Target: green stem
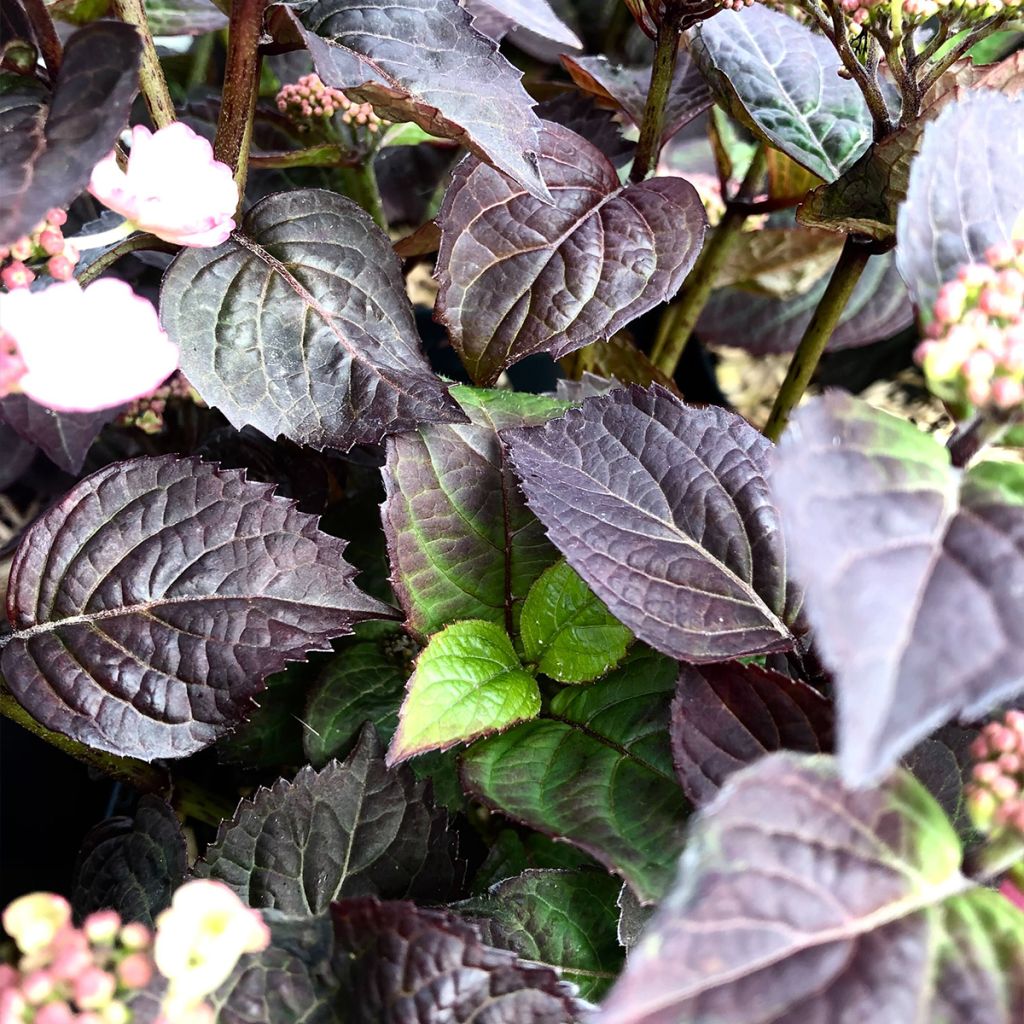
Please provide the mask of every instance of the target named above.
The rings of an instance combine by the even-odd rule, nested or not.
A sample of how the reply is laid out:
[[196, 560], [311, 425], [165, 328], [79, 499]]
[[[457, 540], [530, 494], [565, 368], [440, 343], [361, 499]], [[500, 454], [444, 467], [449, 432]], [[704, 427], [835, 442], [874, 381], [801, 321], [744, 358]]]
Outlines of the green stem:
[[140, 86], [153, 122], [158, 129], [169, 125], [176, 120], [175, 110], [155, 47], [149, 26], [143, 0], [113, 0], [113, 11], [122, 21], [135, 27], [143, 39], [143, 51], [140, 72]]
[[228, 46], [220, 113], [214, 146], [215, 158], [231, 167], [238, 187], [241, 206], [248, 171], [249, 151], [258, 91], [261, 60], [259, 49], [264, 13], [269, 0], [235, 0], [232, 6], [228, 31]]
[[786, 428], [791, 414], [806, 390], [824, 350], [871, 255], [871, 248], [848, 235], [837, 264], [792, 359], [763, 433], [771, 440], [777, 442]]
[[311, 166], [321, 166], [336, 167], [347, 163], [348, 153], [341, 146], [331, 143], [323, 143], [303, 149], [271, 152], [250, 155], [249, 164], [251, 168], [272, 169]]
[[24, 0], [23, 8], [28, 18], [46, 66], [51, 83], [55, 81], [61, 65], [63, 53], [61, 43], [49, 11], [43, 0]]
[[206, 83], [211, 58], [213, 54], [216, 41], [216, 33], [208, 32], [198, 38], [193, 47], [186, 86], [187, 91], [191, 91]]
[[967, 873], [973, 880], [983, 884], [992, 882], [1013, 868], [1024, 863], [1024, 837], [1014, 831], [1000, 831], [971, 853], [966, 868]]
[[341, 191], [360, 205], [385, 232], [389, 228], [387, 223], [373, 165], [373, 158], [370, 154], [361, 164], [354, 166], [339, 166], [337, 170], [338, 179]]
[[131, 236], [98, 257], [76, 276], [76, 280], [83, 287], [95, 280], [121, 257], [135, 251], [144, 250], [177, 253], [179, 247], [147, 233], [142, 233]]
[[664, 124], [664, 113], [673, 78], [680, 39], [679, 16], [666, 11], [658, 31], [651, 77], [642, 124], [630, 176], [633, 182], [643, 181], [654, 169], [660, 153]]
[[713, 290], [717, 279], [749, 214], [747, 202], [758, 186], [766, 168], [766, 152], [764, 147], [758, 147], [734, 200], [727, 204], [726, 211], [710, 235], [663, 322], [650, 357], [652, 362], [669, 378], [673, 378], [684, 349]]

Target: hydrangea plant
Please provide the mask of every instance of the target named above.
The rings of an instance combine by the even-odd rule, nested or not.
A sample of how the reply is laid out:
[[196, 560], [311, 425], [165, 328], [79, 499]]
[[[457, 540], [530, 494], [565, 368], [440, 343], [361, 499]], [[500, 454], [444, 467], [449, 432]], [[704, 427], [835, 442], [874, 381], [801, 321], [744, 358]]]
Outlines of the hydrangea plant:
[[26, 757], [3, 776], [66, 826], [67, 876], [4, 879], [0, 1024], [759, 1024], [800, 1020], [1014, 1024], [1024, 1018], [1024, 495], [1024, 46], [1019, 2], [659, 0], [10, 0], [0, 24], [0, 566], [8, 613], [0, 632], [0, 709], [8, 724], [88, 768], [112, 816], [94, 822]]

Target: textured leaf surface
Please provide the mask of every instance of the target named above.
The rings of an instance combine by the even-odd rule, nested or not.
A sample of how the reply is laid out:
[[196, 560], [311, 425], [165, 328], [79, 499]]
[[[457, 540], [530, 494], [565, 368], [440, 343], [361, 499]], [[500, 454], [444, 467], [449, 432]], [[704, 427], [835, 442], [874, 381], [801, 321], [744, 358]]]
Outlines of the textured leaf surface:
[[845, 791], [830, 760], [777, 754], [735, 776], [693, 828], [676, 885], [656, 913], [598, 1018], [601, 1024], [683, 1024], [714, 1019], [752, 1024], [795, 1024], [799, 1021], [871, 1020], [883, 1024], [904, 1024], [911, 1020], [1011, 1024], [1024, 1010], [1024, 915], [995, 892], [976, 888], [958, 872], [962, 853], [955, 835], [931, 797], [906, 773], [897, 774], [878, 790]]
[[958, 713], [974, 718], [1024, 688], [1024, 624], [1020, 596], [1024, 591], [1024, 465], [985, 462], [964, 476], [950, 467], [947, 449], [912, 425], [836, 393], [814, 401], [800, 411], [778, 454], [771, 485], [783, 513], [796, 577], [806, 589], [808, 615], [823, 657], [835, 672], [839, 701], [839, 750], [844, 777], [855, 786], [877, 778], [918, 741]]
[[291, 915], [317, 915], [337, 899], [367, 895], [441, 900], [451, 893], [460, 877], [454, 834], [449, 832], [446, 811], [435, 808], [426, 785], [416, 781], [408, 768], [386, 769], [381, 745], [369, 725], [345, 763], [332, 762], [319, 772], [304, 767], [291, 782], [281, 780], [240, 804], [233, 820], [224, 823], [197, 870], [197, 875], [223, 881], [252, 907], [276, 909]]
[[133, 817], [121, 816], [108, 819], [90, 831], [83, 842], [75, 865], [72, 902], [76, 920], [80, 921], [94, 911], [110, 908], [116, 910], [124, 921], [137, 921], [151, 927], [156, 916], [169, 905], [174, 891], [184, 880], [187, 868], [186, 844], [176, 815], [166, 802], [152, 795], [142, 795]]
[[521, 638], [526, 659], [545, 675], [562, 682], [577, 683], [588, 682], [601, 676], [622, 659], [632, 638], [630, 630], [617, 621], [576, 572], [563, 559], [543, 573], [530, 590], [523, 608], [521, 623]]
[[360, 442], [377, 442], [387, 432], [410, 429], [424, 421], [460, 420], [458, 410], [424, 360], [398, 261], [386, 236], [357, 204], [330, 192], [308, 189], [270, 195], [247, 212], [240, 231], [216, 248], [185, 248], [166, 272], [161, 293], [161, 321], [181, 351], [181, 368], [206, 402], [220, 409], [236, 428], [252, 425], [272, 439], [281, 434], [300, 444], [346, 450]]
[[514, 724], [536, 717], [540, 710], [541, 696], [536, 680], [523, 668], [508, 636], [501, 627], [482, 619], [455, 623], [433, 636], [417, 661], [400, 714], [400, 722], [388, 753], [388, 762], [393, 764], [430, 750], [444, 750], [462, 742], [505, 729]]
[[648, 644], [674, 657], [692, 661], [706, 661], [791, 648], [794, 640], [787, 624], [795, 613], [795, 597], [787, 585], [785, 552], [777, 516], [764, 475], [770, 444], [740, 417], [718, 408], [690, 408], [656, 385], [645, 391], [634, 386], [586, 400], [581, 408], [543, 426], [503, 432], [530, 507], [547, 528], [550, 538], [617, 619]]
[[458, 386], [451, 391], [470, 421], [466, 424], [432, 424], [388, 439], [384, 478], [387, 497], [382, 512], [395, 590], [412, 629], [426, 636], [460, 619], [486, 619], [513, 632], [523, 599], [534, 580], [557, 556], [544, 537], [543, 529], [525, 505], [496, 433], [504, 427], [539, 424], [567, 409], [565, 402], [507, 391], [486, 391]]
[[1024, 197], [1019, 187], [1020, 154], [1024, 151], [1024, 99], [1011, 99], [989, 90], [967, 95], [944, 110], [925, 130], [921, 149], [912, 166], [906, 201], [898, 213], [896, 262], [918, 307], [928, 315], [941, 284], [953, 277], [961, 264], [978, 261], [990, 245], [1011, 240], [1015, 223], [1024, 210]]
[[[607, 106], [620, 110], [638, 127], [642, 122], [651, 75], [651, 68], [624, 67], [613, 63], [603, 56], [565, 56], [561, 58], [563, 65], [578, 87]], [[666, 103], [662, 139], [663, 143], [669, 140], [683, 127], [710, 107], [713, 101], [710, 91], [701, 72], [685, 53], [679, 52]]]
[[353, 569], [343, 560], [344, 542], [318, 532], [315, 518], [299, 512], [266, 485], [246, 482], [241, 474], [191, 460], [161, 457], [114, 464], [82, 481], [30, 528], [15, 555], [8, 592], [8, 612], [15, 634], [0, 655], [0, 668], [14, 696], [42, 724], [95, 748], [145, 759], [185, 756], [208, 745], [245, 716], [265, 678], [368, 618], [388, 617], [388, 609], [356, 589]]
[[589, 687], [562, 690], [552, 701], [551, 710], [560, 720], [539, 720], [518, 726], [507, 733], [475, 743], [463, 757], [463, 780], [469, 789], [495, 809], [538, 830], [575, 844], [628, 882], [645, 902], [658, 900], [671, 878], [672, 862], [681, 846], [686, 803], [674, 777], [667, 736], [668, 708], [676, 671], [674, 662], [648, 651], [636, 651], [614, 673]]
[[64, 49], [62, 64], [48, 109], [37, 94], [23, 89], [0, 96], [0, 245], [9, 245], [37, 225], [51, 207], [66, 208], [87, 184], [94, 165], [109, 153], [126, 123], [138, 86], [138, 68], [142, 48], [139, 34], [130, 26], [105, 20], [76, 31]]
[[823, 180], [834, 181], [861, 156], [872, 140], [872, 121], [862, 94], [854, 81], [840, 77], [841, 61], [828, 40], [787, 15], [758, 5], [739, 12], [724, 10], [695, 29], [690, 52], [729, 111], [764, 139]]
[[220, 30], [227, 27], [228, 17], [209, 0], [145, 0], [146, 15], [150, 30], [154, 36], [162, 36], [199, 35]]
[[81, 470], [90, 447], [106, 424], [116, 418], [121, 410], [113, 409], [81, 413], [60, 413], [39, 404], [21, 394], [13, 394], [0, 401], [0, 416], [21, 437], [39, 447], [54, 464], [69, 473], [76, 474]]
[[611, 876], [597, 871], [532, 870], [497, 883], [484, 895], [456, 904], [451, 908], [461, 915], [493, 922], [490, 941], [510, 949], [525, 959], [554, 967], [560, 977], [577, 985], [583, 998], [597, 1002], [617, 975], [623, 962], [623, 951], [617, 940], [618, 908], [615, 904], [622, 884]]
[[760, 230], [741, 232], [730, 250], [729, 258], [715, 280], [716, 287], [739, 286], [747, 290], [783, 299], [803, 295], [834, 268], [844, 241], [841, 236], [833, 232], [790, 227], [778, 228], [766, 227]]
[[393, 121], [413, 121], [432, 135], [455, 139], [509, 175], [538, 198], [549, 196], [537, 166], [540, 122], [532, 110], [533, 102], [522, 86], [520, 73], [499, 54], [496, 45], [471, 26], [471, 15], [451, 0], [401, 0], [397, 3], [380, 0], [309, 0], [292, 8], [280, 4], [270, 13], [288, 16], [311, 54], [318, 74], [327, 85], [348, 91], [355, 99], [371, 102], [381, 115]]
[[[829, 273], [825, 273], [805, 294], [783, 299], [735, 288], [723, 288], [713, 293], [698, 322], [698, 335], [708, 343], [743, 348], [755, 355], [790, 352], [796, 348], [828, 283]], [[859, 347], [892, 335], [909, 326], [913, 319], [913, 309], [892, 255], [884, 254], [870, 258], [828, 343], [827, 351]]]
[[555, 206], [545, 205], [491, 167], [469, 158], [457, 167], [437, 220], [443, 232], [436, 273], [440, 284], [436, 310], [471, 377], [480, 384], [492, 384], [503, 370], [532, 353], [545, 351], [556, 358], [612, 333], [674, 294], [699, 253], [708, 221], [693, 186], [679, 178], [657, 178], [623, 188], [614, 167], [597, 148], [564, 127], [546, 121], [541, 135], [540, 166]]
[[694, 806], [704, 806], [714, 797], [731, 774], [770, 752], [784, 749], [806, 753], [828, 752], [832, 745], [833, 715], [831, 703], [810, 685], [756, 665], [733, 662], [706, 666], [682, 666], [671, 711], [671, 735], [673, 758], [682, 787]]
[[583, 44], [565, 23], [561, 21], [546, 0], [464, 0], [463, 5], [474, 17], [474, 27], [498, 42], [510, 29], [519, 28], [540, 38], [576, 50], [583, 49]]
[[470, 925], [448, 912], [417, 907], [410, 902], [379, 902], [373, 899], [348, 899], [332, 907], [336, 939], [336, 963], [350, 997], [347, 1003], [349, 1024], [471, 1024], [567, 1024], [577, 1018], [577, 1004], [569, 989], [550, 968], [521, 961], [512, 953], [485, 945]]

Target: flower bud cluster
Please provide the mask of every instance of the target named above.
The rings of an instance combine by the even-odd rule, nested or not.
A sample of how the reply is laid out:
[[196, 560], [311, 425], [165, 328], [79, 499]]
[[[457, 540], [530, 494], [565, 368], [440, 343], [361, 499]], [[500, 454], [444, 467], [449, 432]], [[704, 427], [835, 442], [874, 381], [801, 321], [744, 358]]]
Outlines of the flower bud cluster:
[[326, 86], [315, 73], [300, 77], [297, 83], [284, 85], [275, 97], [278, 110], [285, 114], [301, 128], [309, 128], [316, 119], [329, 119], [338, 114], [342, 123], [355, 129], [361, 128], [371, 135], [379, 133], [383, 122], [373, 111], [372, 105], [365, 103], [354, 103], [341, 90]]
[[0, 964], [0, 1022], [10, 1024], [128, 1024], [132, 1016], [128, 1004], [133, 994], [150, 984], [155, 972], [151, 951], [152, 936], [148, 928], [138, 923], [123, 924], [118, 914], [111, 910], [98, 911], [85, 918], [80, 929], [72, 926], [70, 905], [61, 897], [48, 893], [35, 893], [16, 899], [3, 913], [3, 926], [17, 945], [20, 956], [16, 964]]
[[40, 264], [45, 263], [46, 271], [54, 278], [61, 281], [69, 280], [73, 275], [74, 267], [80, 256], [74, 245], [65, 239], [61, 230], [67, 219], [66, 213], [59, 209], [51, 209], [43, 220], [28, 234], [20, 238], [9, 246], [0, 247], [0, 282], [9, 290], [30, 286], [35, 279]]
[[926, 339], [918, 347], [914, 356], [924, 370], [932, 389], [943, 398], [954, 401], [968, 401], [978, 407], [1007, 413], [1024, 407], [1024, 240], [995, 245], [985, 253], [985, 263], [964, 265], [956, 277], [942, 287], [936, 301], [933, 321], [929, 326]]
[[965, 790], [969, 811], [976, 826], [986, 832], [1007, 828], [1024, 834], [1024, 711], [1016, 709], [1006, 712], [1001, 721], [992, 722], [985, 726], [971, 747], [971, 754], [975, 762], [971, 779]]
[[117, 424], [122, 427], [135, 428], [152, 435], [160, 433], [164, 427], [164, 418], [169, 401], [178, 400], [196, 402], [199, 397], [183, 374], [176, 372], [165, 383], [149, 394], [138, 399], [119, 417]]
[[[901, 18], [904, 25], [917, 26], [921, 25], [941, 12], [948, 18], [954, 19], [958, 26], [966, 26], [1004, 12], [1012, 14], [1024, 8], [1024, 0], [903, 0]], [[851, 35], [856, 37], [869, 22], [885, 22], [888, 26], [893, 16], [892, 4], [884, 0], [840, 0], [842, 9], [846, 13]]]
[[651, 38], [656, 38], [658, 28], [666, 19], [671, 19], [680, 30], [685, 30], [709, 18], [723, 10], [729, 9], [738, 11], [753, 4], [754, 0], [624, 0], [640, 28]]

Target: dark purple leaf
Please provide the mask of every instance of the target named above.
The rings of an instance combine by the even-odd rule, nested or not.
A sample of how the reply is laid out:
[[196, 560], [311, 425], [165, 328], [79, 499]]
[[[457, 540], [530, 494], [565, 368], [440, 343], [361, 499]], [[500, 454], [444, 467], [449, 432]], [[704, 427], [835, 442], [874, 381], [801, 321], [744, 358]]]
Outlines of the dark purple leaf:
[[0, 460], [0, 491], [17, 481], [33, 461], [37, 450], [35, 445], [23, 439], [6, 421], [4, 414], [4, 403], [0, 401], [0, 452], [3, 456]]
[[559, 19], [546, 0], [462, 0], [462, 5], [473, 17], [473, 27], [498, 43], [511, 30], [518, 28], [541, 40], [560, 45], [564, 49], [581, 50], [584, 44], [567, 25]]
[[[642, 122], [651, 75], [651, 68], [629, 68], [614, 64], [602, 56], [564, 56], [561, 61], [578, 87], [606, 105], [621, 110], [638, 128]], [[712, 105], [712, 97], [703, 75], [686, 54], [680, 52], [666, 104], [662, 142], [666, 142], [682, 128]]]
[[142, 47], [140, 36], [132, 26], [104, 20], [77, 31], [68, 42], [48, 109], [37, 94], [22, 89], [0, 96], [0, 244], [7, 246], [36, 227], [50, 208], [66, 208], [88, 183], [94, 165], [109, 153], [128, 120], [131, 104], [138, 90], [138, 70]]
[[460, 386], [452, 390], [471, 421], [467, 424], [433, 425], [388, 439], [384, 479], [387, 496], [382, 512], [395, 592], [405, 611], [409, 628], [427, 636], [460, 619], [484, 619], [512, 632], [530, 585], [558, 556], [545, 538], [543, 528], [525, 506], [498, 439], [498, 430], [506, 427], [538, 424], [565, 410], [566, 405], [548, 398], [505, 391], [486, 391]]
[[823, 658], [835, 674], [839, 704], [838, 745], [844, 778], [852, 785], [864, 785], [878, 778], [920, 740], [957, 714], [977, 717], [1024, 688], [1024, 620], [1020, 596], [1024, 591], [1024, 465], [1008, 462], [985, 462], [964, 475], [951, 468], [947, 449], [912, 425], [838, 392], [814, 400], [799, 411], [778, 452], [771, 485], [782, 512], [795, 576], [806, 589], [808, 617]]
[[151, 795], [143, 795], [133, 817], [120, 816], [107, 819], [88, 833], [79, 851], [74, 873], [72, 902], [76, 919], [80, 921], [92, 912], [108, 908], [116, 910], [124, 921], [138, 921], [152, 928], [155, 917], [170, 904], [174, 890], [184, 881], [188, 865], [186, 844], [178, 819], [171, 807], [163, 800]]
[[[789, 352], [796, 348], [828, 283], [830, 274], [826, 274], [803, 295], [782, 299], [734, 288], [720, 289], [713, 294], [698, 322], [698, 334], [706, 343], [744, 348], [755, 355]], [[859, 347], [891, 336], [909, 326], [913, 319], [913, 311], [907, 292], [891, 254], [872, 256], [858, 282], [828, 343], [828, 351]]]
[[595, 146], [618, 168], [624, 166], [632, 157], [636, 145], [624, 137], [613, 112], [601, 108], [590, 98], [578, 92], [568, 90], [537, 105], [537, 113], [542, 119], [559, 124], [585, 138]]
[[1024, 150], [1024, 99], [1012, 99], [988, 90], [966, 94], [926, 127], [919, 154], [912, 164], [906, 199], [898, 214], [896, 262], [917, 307], [929, 316], [940, 285], [954, 276], [962, 264], [978, 261], [989, 246], [1012, 239], [1015, 224], [1024, 211], [1024, 197], [1019, 186], [1020, 155]]
[[314, 0], [294, 9], [282, 4], [270, 9], [271, 24], [282, 38], [297, 35], [311, 53], [318, 75], [327, 85], [347, 91], [355, 99], [372, 103], [380, 115], [395, 121], [413, 121], [434, 136], [453, 138], [512, 177], [537, 198], [550, 198], [537, 166], [540, 122], [532, 110], [533, 102], [522, 86], [520, 72], [499, 54], [496, 45], [471, 26], [471, 15], [452, 0], [363, 0]]
[[440, 285], [435, 315], [445, 324], [469, 374], [477, 383], [492, 384], [503, 370], [530, 354], [545, 351], [557, 358], [611, 334], [674, 294], [699, 253], [708, 222], [696, 191], [681, 178], [657, 178], [623, 188], [614, 167], [598, 149], [569, 130], [546, 121], [541, 140], [541, 170], [553, 193], [555, 206], [544, 205], [494, 169], [470, 157], [457, 168], [438, 217], [443, 236], [436, 269]]
[[548, 535], [611, 612], [641, 639], [670, 656], [690, 661], [711, 661], [790, 648], [794, 641], [789, 625], [797, 612], [797, 597], [787, 582], [785, 551], [778, 519], [764, 476], [770, 444], [741, 418], [720, 408], [691, 408], [656, 385], [645, 391], [635, 386], [586, 400], [580, 409], [542, 426], [502, 432], [530, 507], [548, 529]]
[[215, 249], [184, 248], [166, 273], [161, 294], [161, 320], [181, 351], [181, 368], [206, 402], [220, 409], [238, 429], [249, 424], [272, 439], [281, 434], [302, 445], [347, 450], [359, 442], [376, 442], [387, 432], [411, 429], [422, 421], [460, 421], [464, 418], [422, 356], [414, 320], [397, 259], [386, 236], [358, 205], [334, 193], [309, 189], [271, 195], [248, 210], [241, 230]]
[[839, 74], [843, 67], [835, 48], [824, 36], [782, 12], [758, 5], [741, 11], [724, 10], [698, 27], [691, 40], [691, 51], [715, 93], [729, 112], [763, 139], [824, 180], [834, 181], [862, 155], [873, 139], [872, 118], [857, 83]]
[[713, 665], [682, 666], [673, 703], [670, 727], [674, 765], [685, 793], [695, 806], [704, 806], [718, 793], [728, 776], [770, 752], [786, 749], [810, 754], [831, 750], [833, 714], [830, 702], [808, 684], [755, 665], [731, 662]]
[[194, 460], [167, 456], [115, 464], [83, 480], [29, 529], [15, 556], [9, 584], [8, 611], [15, 632], [0, 655], [0, 667], [13, 694], [39, 723], [94, 748], [146, 760], [185, 756], [212, 743], [246, 716], [266, 677], [347, 632], [359, 621], [389, 616], [389, 610], [355, 588], [355, 570], [343, 560], [344, 542], [317, 531], [317, 519], [295, 510], [291, 502], [272, 496], [272, 488]]
[[19, 393], [0, 400], [0, 416], [21, 438], [39, 447], [49, 459], [66, 472], [76, 474], [81, 470], [89, 450], [105, 425], [117, 417], [123, 409], [119, 408], [80, 413], [57, 412], [39, 404]]
[[470, 925], [447, 911], [420, 908], [409, 902], [381, 902], [371, 898], [345, 900], [332, 906], [336, 945], [335, 963], [350, 998], [347, 1003], [349, 1024], [532, 1024], [570, 1024], [582, 1009], [573, 996], [573, 990], [549, 967], [520, 960], [511, 952], [485, 945]]
[[407, 897], [436, 901], [450, 898], [461, 881], [463, 868], [457, 857], [457, 836], [449, 830], [447, 812], [435, 806], [428, 785], [417, 781], [409, 768], [386, 769], [380, 743], [372, 726], [366, 726], [345, 763], [331, 762], [318, 772], [307, 766], [290, 782], [281, 780], [240, 804], [232, 820], [223, 823], [216, 839], [195, 871], [199, 876], [223, 881], [252, 907], [275, 909], [294, 916], [322, 914], [337, 899], [360, 896]]
[[1024, 917], [1006, 899], [960, 875], [961, 846], [940, 808], [910, 774], [898, 772], [879, 789], [859, 792], [843, 789], [831, 759], [777, 753], [738, 773], [697, 820], [689, 838], [676, 885], [657, 910], [597, 1019], [598, 1024], [783, 1024], [872, 1021], [876, 1024], [906, 1024], [910, 1021], [1011, 1024], [1024, 1015]]

